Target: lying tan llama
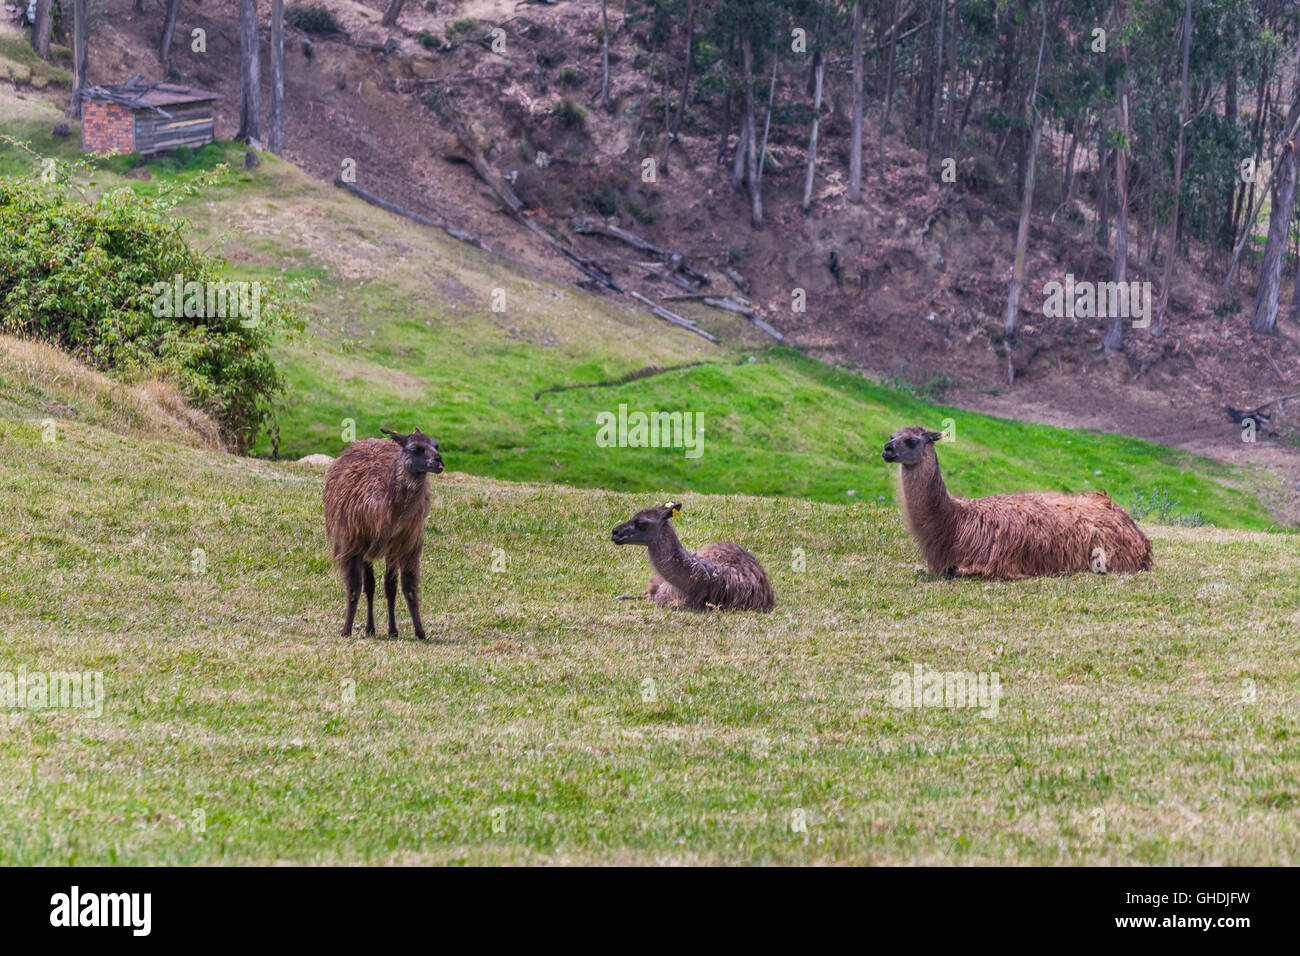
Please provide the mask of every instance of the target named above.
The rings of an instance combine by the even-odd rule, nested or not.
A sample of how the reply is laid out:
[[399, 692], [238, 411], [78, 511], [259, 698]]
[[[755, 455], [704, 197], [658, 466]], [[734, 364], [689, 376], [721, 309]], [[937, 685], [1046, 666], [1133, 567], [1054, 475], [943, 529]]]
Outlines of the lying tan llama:
[[652, 599], [661, 606], [681, 607], [693, 610], [726, 609], [768, 611], [774, 606], [774, 591], [766, 573], [752, 553], [737, 544], [726, 542], [710, 543], [693, 554], [685, 551], [669, 520], [681, 513], [681, 504], [669, 501], [664, 506], [645, 510], [612, 530], [612, 540], [616, 545], [638, 544], [647, 545], [651, 562], [658, 573], [652, 577], [646, 590], [640, 597]]
[[923, 553], [930, 573], [944, 576], [967, 575], [986, 578], [1011, 579], [1087, 571], [1129, 573], [1151, 569], [1152, 545], [1131, 517], [1101, 492], [1072, 495], [1041, 493], [991, 496], [964, 500], [949, 494], [941, 476], [934, 445], [943, 435], [914, 425], [894, 434], [881, 452], [885, 461], [901, 464], [902, 511], [907, 527]]

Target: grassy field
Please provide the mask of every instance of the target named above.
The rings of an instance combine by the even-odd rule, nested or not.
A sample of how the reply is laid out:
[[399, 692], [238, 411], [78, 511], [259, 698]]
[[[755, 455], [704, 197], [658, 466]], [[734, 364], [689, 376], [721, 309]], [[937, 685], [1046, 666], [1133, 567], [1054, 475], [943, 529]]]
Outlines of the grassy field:
[[[48, 349], [0, 336], [0, 674], [103, 673], [104, 712], [0, 706], [0, 863], [707, 863], [1300, 863], [1299, 554], [1254, 496], [1265, 478], [1128, 438], [1026, 425], [946, 408], [779, 348], [737, 317], [695, 313], [724, 343], [719, 346], [370, 208], [270, 157], [244, 172], [241, 149], [224, 144], [135, 170], [125, 158], [102, 162], [90, 192], [124, 185], [151, 192], [206, 175], [224, 160], [236, 171], [182, 207], [193, 243], [222, 252], [237, 276], [316, 279], [310, 330], [279, 350], [290, 388], [279, 411], [281, 453], [339, 452], [348, 419], [359, 437], [418, 424], [439, 438], [451, 472], [435, 477], [423, 565], [427, 645], [413, 641], [404, 609], [399, 641], [338, 638], [343, 593], [328, 564], [320, 509], [323, 469], [213, 451], [210, 429], [162, 385], [115, 383]], [[1155, 542], [1157, 570], [1132, 578], [1084, 576], [1010, 583], [929, 580], [893, 506], [893, 470], [877, 457], [887, 434], [906, 424], [942, 425], [956, 429], [939, 454], [951, 488], [962, 495], [1035, 488], [1105, 489], [1121, 502], [1167, 494], [1175, 521], [1206, 520], [1219, 528], [1144, 525]], [[650, 572], [644, 551], [611, 544], [611, 526], [671, 495], [687, 505], [676, 526], [688, 547], [731, 538], [755, 551], [773, 576], [779, 605], [771, 615], [692, 615], [614, 598], [641, 589]], [[704, 452], [597, 446], [595, 416], [620, 408], [701, 413]], [[921, 669], [999, 681], [998, 707], [899, 706], [894, 684]], [[76, 142], [49, 136], [58, 113], [0, 89], [7, 130], [46, 154], [72, 155]], [[0, 175], [29, 175], [32, 155], [0, 145]]]
[[[467, 862], [1300, 863], [1300, 724], [1296, 704], [1300, 558], [1289, 535], [1152, 527], [1158, 570], [1133, 578], [1086, 576], [1005, 584], [927, 580], [892, 508], [689, 494], [679, 528], [688, 546], [727, 537], [751, 546], [771, 571], [780, 602], [772, 615], [691, 615], [613, 598], [641, 586], [649, 571], [644, 551], [612, 546], [608, 528], [677, 488], [627, 495], [448, 474], [436, 478], [424, 560], [427, 645], [412, 641], [404, 613], [398, 642], [338, 638], [342, 594], [327, 565], [317, 469], [220, 455], [66, 423], [48, 443], [38, 422], [0, 422], [0, 561], [0, 671], [103, 671], [108, 699], [102, 715], [19, 709], [0, 715], [0, 863]], [[972, 709], [893, 706], [892, 679], [917, 667], [998, 675], [1003, 695], [996, 718]]]

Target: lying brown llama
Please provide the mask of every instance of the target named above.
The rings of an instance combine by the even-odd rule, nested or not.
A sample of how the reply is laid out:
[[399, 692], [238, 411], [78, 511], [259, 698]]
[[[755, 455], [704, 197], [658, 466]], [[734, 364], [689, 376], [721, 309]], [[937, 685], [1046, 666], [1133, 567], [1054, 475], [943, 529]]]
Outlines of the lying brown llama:
[[1102, 493], [1071, 495], [1051, 493], [988, 496], [975, 499], [960, 499], [949, 495], [941, 476], [934, 445], [943, 435], [914, 425], [892, 435], [881, 455], [886, 461], [901, 463], [902, 509], [908, 529], [920, 547], [931, 574], [947, 576], [962, 575], [1004, 579], [1067, 574], [1079, 571], [1131, 573], [1152, 568], [1152, 545], [1131, 517]]
[[416, 428], [409, 436], [381, 429], [392, 440], [370, 439], [354, 442], [334, 461], [327, 472], [324, 496], [326, 534], [333, 548], [333, 560], [342, 576], [347, 596], [347, 611], [341, 634], [349, 637], [363, 584], [367, 601], [366, 636], [375, 635], [373, 606], [375, 585], [373, 562], [382, 558], [385, 562], [384, 585], [388, 608], [388, 637], [396, 637], [395, 602], [399, 574], [417, 639], [426, 639], [419, 612], [419, 560], [423, 544], [424, 523], [429, 507], [428, 472], [439, 473], [444, 467], [438, 443]]
[[675, 534], [669, 519], [682, 513], [680, 504], [669, 502], [661, 507], [644, 510], [612, 530], [612, 540], [616, 545], [641, 544], [648, 546], [650, 560], [658, 573], [652, 577], [642, 598], [648, 598], [665, 607], [681, 607], [693, 610], [724, 609], [768, 611], [774, 606], [774, 592], [767, 574], [752, 553], [734, 543], [722, 542], [708, 544], [693, 554], [686, 551]]

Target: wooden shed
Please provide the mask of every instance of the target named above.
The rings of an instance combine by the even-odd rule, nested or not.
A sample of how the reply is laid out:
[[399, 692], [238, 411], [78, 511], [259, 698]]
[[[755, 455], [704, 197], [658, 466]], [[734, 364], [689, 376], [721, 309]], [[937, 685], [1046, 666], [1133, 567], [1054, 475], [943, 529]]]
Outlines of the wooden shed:
[[213, 104], [220, 97], [217, 93], [163, 82], [141, 83], [138, 77], [128, 83], [116, 86], [98, 86], [85, 89], [82, 94], [82, 146], [87, 151], [102, 154], [127, 153], [152, 154], [179, 147], [200, 147], [214, 140]]

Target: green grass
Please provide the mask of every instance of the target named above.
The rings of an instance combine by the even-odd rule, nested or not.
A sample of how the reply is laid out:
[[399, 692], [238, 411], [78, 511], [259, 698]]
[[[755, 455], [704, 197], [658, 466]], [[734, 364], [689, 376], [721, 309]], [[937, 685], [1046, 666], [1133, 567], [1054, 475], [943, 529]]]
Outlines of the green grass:
[[[0, 563], [0, 671], [103, 671], [108, 701], [100, 719], [68, 710], [0, 712], [0, 862], [11, 864], [545, 862], [1293, 864], [1300, 861], [1300, 721], [1295, 708], [1300, 559], [1288, 535], [1151, 527], [1158, 568], [1133, 578], [1087, 576], [1008, 583], [928, 580], [893, 508], [688, 494], [678, 528], [687, 545], [734, 538], [753, 549], [771, 572], [780, 603], [772, 615], [693, 615], [613, 598], [641, 587], [649, 572], [644, 550], [612, 546], [607, 530], [674, 487], [626, 495], [447, 474], [435, 478], [423, 563], [428, 645], [414, 642], [403, 610], [398, 642], [337, 637], [342, 602], [322, 533], [319, 470], [197, 451], [66, 422], [48, 444], [37, 421], [0, 421]], [[890, 706], [891, 678], [915, 667], [998, 673], [1005, 696], [995, 720], [969, 710]], [[206, 569], [196, 574], [193, 549], [203, 549]], [[791, 830], [800, 810], [808, 832]]]

